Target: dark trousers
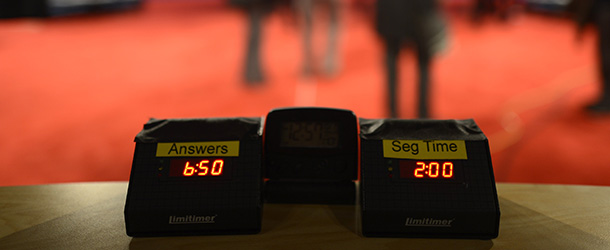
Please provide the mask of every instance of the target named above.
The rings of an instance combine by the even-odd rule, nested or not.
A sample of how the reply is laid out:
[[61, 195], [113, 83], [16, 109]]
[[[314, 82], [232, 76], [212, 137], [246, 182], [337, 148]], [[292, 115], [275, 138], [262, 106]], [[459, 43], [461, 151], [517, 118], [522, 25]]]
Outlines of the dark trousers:
[[598, 29], [599, 37], [598, 41], [599, 57], [599, 63], [602, 80], [602, 100], [606, 101], [610, 103], [610, 1], [598, 1], [595, 10], [595, 17], [596, 25]]
[[245, 66], [245, 80], [249, 83], [260, 83], [265, 79], [262, 71], [260, 51], [261, 46], [262, 24], [266, 11], [265, 6], [261, 4], [254, 4], [249, 10], [248, 14], [249, 20], [248, 40], [247, 44]]
[[[389, 112], [391, 117], [398, 117], [398, 100], [397, 91], [398, 71], [397, 67], [398, 63], [398, 58], [401, 47], [401, 41], [392, 39], [386, 39], [386, 72], [388, 91], [388, 98]], [[418, 96], [417, 109], [419, 118], [429, 118], [429, 69], [431, 57], [429, 50], [419, 42], [419, 44], [415, 44], [417, 53], [418, 79]]]

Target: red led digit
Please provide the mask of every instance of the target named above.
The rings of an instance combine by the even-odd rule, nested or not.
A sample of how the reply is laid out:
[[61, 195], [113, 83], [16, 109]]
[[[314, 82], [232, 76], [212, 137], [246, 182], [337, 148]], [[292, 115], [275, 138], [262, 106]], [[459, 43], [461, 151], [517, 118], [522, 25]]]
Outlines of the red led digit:
[[209, 160], [202, 160], [198, 165], [199, 169], [203, 171], [198, 173], [199, 176], [203, 176], [207, 175], [209, 169], [207, 165], [209, 162]]
[[431, 162], [429, 165], [428, 176], [432, 178], [435, 178], [439, 176], [439, 170], [440, 166], [438, 162]]
[[214, 176], [217, 176], [222, 174], [223, 167], [224, 163], [224, 160], [220, 159], [216, 160], [213, 163], [211, 174]]
[[442, 175], [445, 178], [449, 178], [453, 177], [453, 163], [451, 162], [446, 162], [442, 164], [444, 165], [443, 166]]
[[417, 162], [416, 164], [421, 167], [415, 169], [414, 174], [415, 177], [419, 178], [423, 178], [424, 176], [424, 174], [419, 172], [425, 171], [426, 164], [423, 162]]
[[195, 168], [191, 166], [189, 166], [189, 161], [187, 161], [185, 165], [185, 167], [183, 171], [183, 175], [186, 176], [192, 176], [194, 174]]

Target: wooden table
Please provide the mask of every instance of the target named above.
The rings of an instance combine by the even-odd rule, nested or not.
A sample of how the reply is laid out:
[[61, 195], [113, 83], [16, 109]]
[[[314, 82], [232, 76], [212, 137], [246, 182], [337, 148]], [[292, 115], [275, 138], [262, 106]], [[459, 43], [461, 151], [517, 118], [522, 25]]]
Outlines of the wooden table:
[[262, 233], [253, 235], [181, 237], [137, 238], [128, 237], [125, 232], [123, 212], [127, 187], [127, 182], [110, 182], [106, 183], [81, 183], [32, 186], [0, 187], [0, 249], [205, 249], [508, 249], [610, 249], [610, 187], [556, 185], [498, 184], [498, 191], [502, 214], [499, 238], [491, 240], [365, 238], [358, 233], [357, 216], [355, 206], [327, 205], [295, 205], [265, 204]]

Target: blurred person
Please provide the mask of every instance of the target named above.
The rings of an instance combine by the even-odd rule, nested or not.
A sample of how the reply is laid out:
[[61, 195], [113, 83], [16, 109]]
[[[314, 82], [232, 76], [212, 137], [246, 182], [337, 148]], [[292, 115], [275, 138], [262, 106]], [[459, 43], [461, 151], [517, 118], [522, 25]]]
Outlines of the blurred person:
[[323, 64], [323, 71], [328, 74], [332, 74], [338, 69], [337, 56], [338, 16], [339, 0], [235, 0], [231, 0], [232, 4], [243, 8], [247, 10], [249, 27], [245, 64], [245, 79], [248, 84], [260, 84], [265, 80], [263, 67], [261, 63], [261, 39], [263, 27], [263, 20], [269, 13], [281, 6], [283, 7], [292, 4], [297, 15], [302, 21], [303, 35], [303, 74], [306, 78], [311, 75], [313, 71], [313, 46], [312, 42], [313, 12], [315, 8], [314, 3], [319, 1], [324, 2], [328, 5], [330, 23], [328, 35], [327, 49]]
[[377, 0], [376, 5], [376, 30], [385, 42], [385, 62], [388, 92], [388, 101], [389, 113], [391, 117], [398, 117], [397, 103], [399, 103], [396, 92], [398, 78], [397, 61], [401, 47], [406, 46], [415, 47], [418, 70], [418, 91], [417, 114], [419, 118], [428, 118], [430, 114], [429, 108], [430, 76], [430, 67], [433, 54], [442, 48], [446, 42], [446, 23], [440, 12], [438, 4], [435, 0]]
[[587, 106], [586, 109], [592, 112], [599, 113], [610, 113], [610, 0], [580, 0], [575, 2], [576, 19], [577, 21], [579, 33], [581, 32], [588, 23], [592, 23], [597, 27], [598, 33], [598, 42], [599, 70], [601, 74], [601, 95], [597, 101]]
[[314, 53], [312, 41], [313, 33], [313, 19], [314, 9], [318, 8], [316, 4], [326, 5], [324, 9], [328, 11], [328, 29], [325, 54], [322, 64], [322, 69], [325, 75], [333, 75], [338, 70], [337, 47], [338, 43], [339, 21], [340, 0], [293, 0], [296, 12], [299, 14], [299, 17], [302, 21], [303, 37], [302, 35], [303, 43], [303, 68], [302, 73], [304, 77], [308, 77], [312, 75], [314, 70]]
[[262, 70], [260, 54], [262, 25], [264, 17], [273, 9], [275, 1], [273, 0], [230, 0], [230, 4], [242, 8], [247, 12], [249, 25], [248, 30], [246, 56], [244, 70], [245, 68], [244, 77], [247, 83], [252, 84], [260, 83], [264, 81], [264, 75]]

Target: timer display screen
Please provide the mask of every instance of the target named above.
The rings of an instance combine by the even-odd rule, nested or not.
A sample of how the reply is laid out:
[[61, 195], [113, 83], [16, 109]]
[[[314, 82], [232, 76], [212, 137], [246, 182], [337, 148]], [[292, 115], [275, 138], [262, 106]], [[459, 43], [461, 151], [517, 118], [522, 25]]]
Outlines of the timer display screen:
[[211, 178], [226, 177], [230, 176], [231, 161], [226, 158], [177, 158], [170, 161], [169, 177], [196, 177]]
[[295, 122], [283, 122], [281, 125], [281, 130], [280, 147], [299, 148], [335, 148], [339, 146], [339, 125], [335, 122], [324, 122], [302, 121]]
[[450, 161], [437, 160], [433, 161], [413, 160], [399, 160], [400, 176], [401, 179], [447, 179], [451, 180], [456, 178], [456, 171], [459, 171], [459, 166], [454, 163], [456, 162]]

